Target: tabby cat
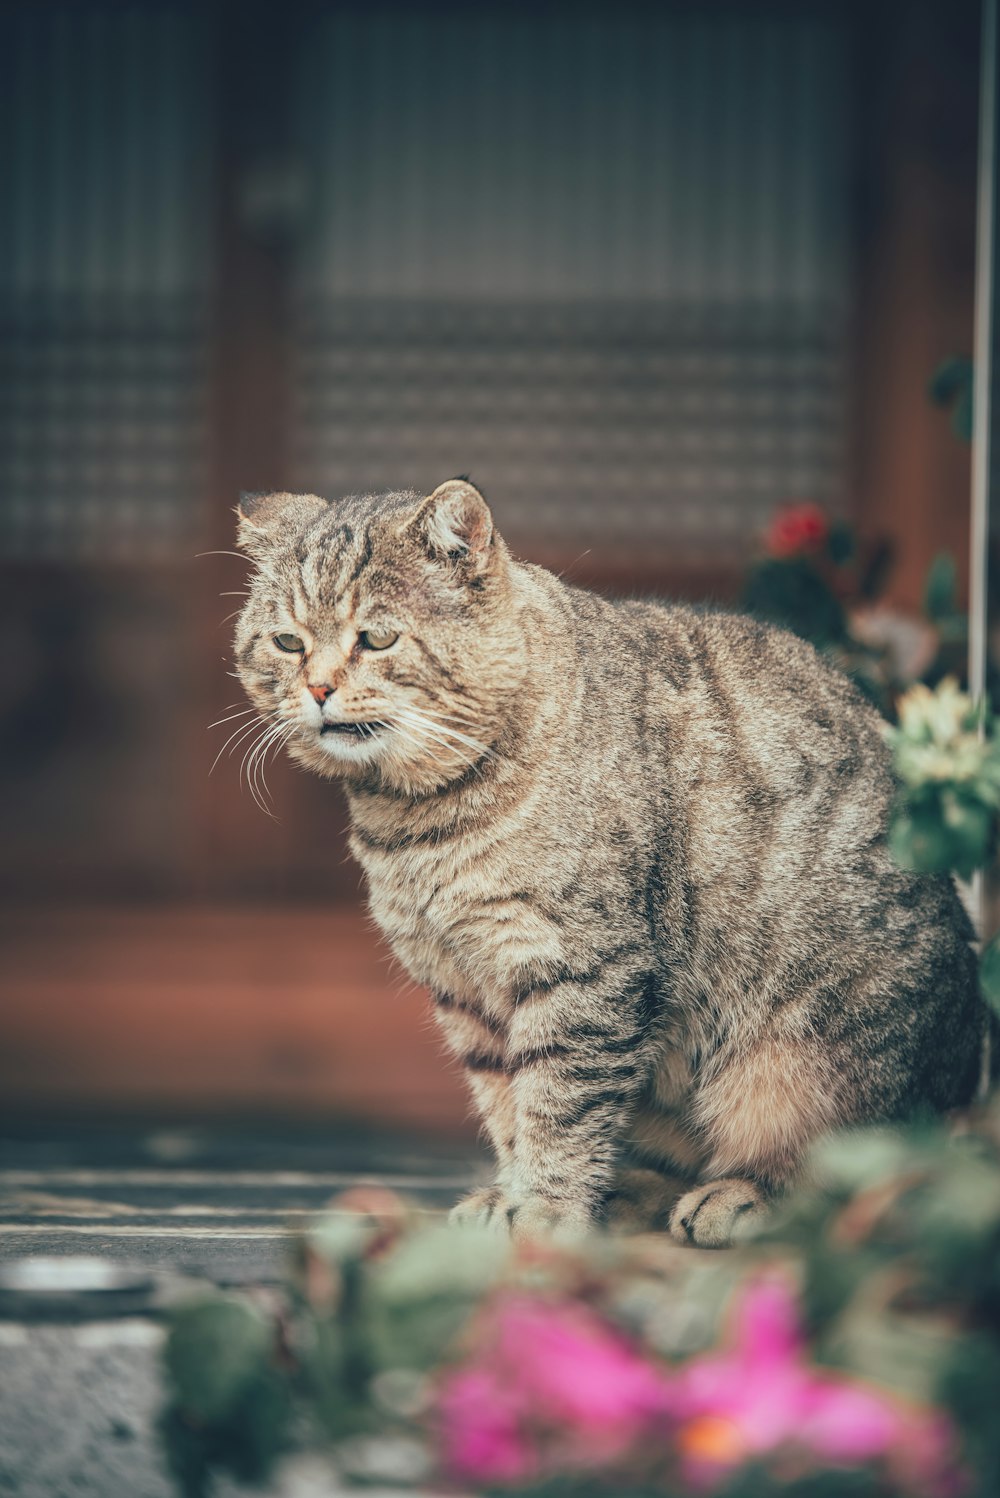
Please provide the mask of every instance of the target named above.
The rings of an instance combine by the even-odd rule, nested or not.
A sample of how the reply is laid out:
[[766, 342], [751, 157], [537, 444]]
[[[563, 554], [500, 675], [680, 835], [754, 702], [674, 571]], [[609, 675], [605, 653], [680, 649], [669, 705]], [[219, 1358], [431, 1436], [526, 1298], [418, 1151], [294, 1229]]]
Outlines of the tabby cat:
[[976, 1089], [983, 1018], [969, 924], [950, 881], [896, 868], [884, 840], [893, 779], [876, 712], [806, 642], [747, 618], [638, 601], [612, 603], [512, 558], [479, 491], [455, 479], [426, 497], [403, 492], [328, 502], [312, 495], [266, 494], [241, 500], [238, 542], [257, 566], [235, 635], [239, 676], [272, 734], [302, 766], [345, 782], [354, 852], [366, 872], [373, 916], [412, 977], [429, 988], [447, 1046], [460, 1059], [498, 1161], [496, 1183], [455, 1208], [524, 1235], [606, 1221], [665, 1227], [679, 1241], [723, 1246], [791, 1180], [809, 1143], [831, 1126], [965, 1104]]

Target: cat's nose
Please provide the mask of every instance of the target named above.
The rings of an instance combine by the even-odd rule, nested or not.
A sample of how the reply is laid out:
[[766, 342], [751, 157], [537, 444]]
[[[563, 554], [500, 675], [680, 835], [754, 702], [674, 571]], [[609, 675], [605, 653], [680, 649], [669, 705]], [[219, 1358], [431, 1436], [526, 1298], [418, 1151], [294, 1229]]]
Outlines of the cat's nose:
[[318, 704], [323, 705], [328, 698], [334, 693], [335, 689], [333, 686], [327, 683], [309, 683], [308, 690]]

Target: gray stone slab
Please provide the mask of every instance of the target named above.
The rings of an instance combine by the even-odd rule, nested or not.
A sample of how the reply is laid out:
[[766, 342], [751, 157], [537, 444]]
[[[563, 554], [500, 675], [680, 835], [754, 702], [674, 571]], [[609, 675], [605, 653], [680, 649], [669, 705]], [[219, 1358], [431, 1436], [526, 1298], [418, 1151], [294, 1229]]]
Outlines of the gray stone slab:
[[[275, 1284], [283, 1277], [292, 1237], [341, 1190], [365, 1180], [388, 1184], [425, 1208], [441, 1209], [486, 1173], [482, 1156], [450, 1145], [367, 1130], [109, 1126], [9, 1128], [0, 1139], [0, 1262], [31, 1256], [87, 1256], [142, 1271], [151, 1284], [150, 1313], [103, 1320], [104, 1306], [79, 1304], [65, 1321], [52, 1320], [52, 1309], [19, 1315], [17, 1297], [6, 1296], [0, 1309], [0, 1495], [34, 1498], [176, 1498], [161, 1461], [155, 1426], [163, 1395], [158, 1366], [164, 1329], [157, 1308], [206, 1282], [222, 1287]], [[322, 1457], [302, 1457], [286, 1466], [272, 1498], [326, 1498], [340, 1491], [332, 1469]], [[217, 1498], [242, 1491], [223, 1483]]]

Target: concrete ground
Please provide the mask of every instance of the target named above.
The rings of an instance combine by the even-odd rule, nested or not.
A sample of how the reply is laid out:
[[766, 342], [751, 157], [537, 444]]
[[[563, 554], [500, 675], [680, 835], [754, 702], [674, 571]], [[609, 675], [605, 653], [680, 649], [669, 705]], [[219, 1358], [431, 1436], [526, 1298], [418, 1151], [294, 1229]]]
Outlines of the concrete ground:
[[[118, 1125], [8, 1129], [0, 1140], [0, 1494], [29, 1498], [169, 1498], [174, 1491], [160, 1465], [154, 1426], [161, 1399], [158, 1369], [163, 1303], [208, 1281], [223, 1286], [276, 1283], [280, 1279], [291, 1234], [344, 1188], [375, 1179], [430, 1207], [443, 1207], [485, 1174], [482, 1159], [449, 1146], [367, 1130], [293, 1129], [146, 1128]], [[93, 1289], [58, 1301], [15, 1288], [25, 1256], [75, 1259], [83, 1254], [120, 1269], [127, 1288], [118, 1295]], [[282, 1493], [289, 1498], [316, 1498], [329, 1488], [323, 1468], [304, 1461], [286, 1474]]]

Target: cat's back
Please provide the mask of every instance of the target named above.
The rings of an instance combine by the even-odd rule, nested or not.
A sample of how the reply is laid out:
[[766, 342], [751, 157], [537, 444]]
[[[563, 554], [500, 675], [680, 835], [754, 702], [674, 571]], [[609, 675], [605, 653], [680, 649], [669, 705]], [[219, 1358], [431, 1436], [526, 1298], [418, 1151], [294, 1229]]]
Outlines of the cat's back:
[[667, 749], [682, 785], [697, 785], [715, 761], [715, 774], [728, 777], [752, 799], [764, 793], [782, 799], [799, 797], [826, 776], [834, 776], [844, 791], [859, 776], [881, 805], [893, 794], [890, 755], [883, 736], [884, 720], [843, 672], [823, 658], [812, 645], [788, 631], [743, 615], [713, 609], [640, 600], [611, 601], [546, 576], [549, 606], [570, 628], [582, 669], [596, 695], [606, 700], [633, 737], [638, 756], [662, 760]]
[[[699, 700], [735, 725], [749, 713], [759, 714], [758, 730], [771, 729], [779, 739], [781, 724], [796, 719], [815, 721], [822, 730], [862, 736], [873, 744], [882, 745], [882, 718], [849, 678], [809, 643], [784, 629], [746, 615], [713, 608], [642, 601], [624, 601], [611, 605], [622, 633], [634, 634], [640, 642], [644, 667], [694, 702]], [[885, 751], [879, 749], [878, 758], [887, 759]]]
[[634, 652], [640, 676], [631, 689], [644, 695], [646, 729], [645, 750], [649, 771], [682, 815], [692, 872], [706, 879], [733, 879], [736, 867], [768, 867], [771, 880], [781, 883], [824, 865], [843, 874], [884, 837], [894, 787], [890, 753], [883, 734], [884, 721], [851, 681], [809, 644], [789, 632], [745, 616], [707, 609], [625, 602], [616, 608], [624, 632], [634, 630], [642, 645]]

